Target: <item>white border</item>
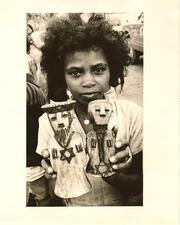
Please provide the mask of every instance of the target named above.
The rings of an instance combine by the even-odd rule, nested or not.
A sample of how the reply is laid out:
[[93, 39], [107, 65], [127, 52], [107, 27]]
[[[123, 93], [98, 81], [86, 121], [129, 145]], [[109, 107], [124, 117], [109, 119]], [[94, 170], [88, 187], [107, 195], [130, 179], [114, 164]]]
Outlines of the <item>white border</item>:
[[[91, 224], [154, 225], [176, 225], [180, 221], [178, 217], [179, 201], [179, 149], [179, 64], [179, 0], [163, 1], [164, 0], [144, 2], [140, 0], [116, 1], [92, 0], [88, 1], [58, 0], [50, 1], [46, 0], [34, 1], [7, 0], [0, 3], [1, 13], [0, 25], [1, 31], [1, 61], [1, 73], [0, 80], [1, 86], [0, 90], [1, 94], [1, 111], [0, 115], [1, 121], [1, 183], [0, 187], [1, 195], [0, 222], [3, 224], [33, 225], [60, 224]], [[62, 208], [57, 207], [47, 208], [25, 208], [25, 172], [24, 168], [25, 164], [25, 148], [26, 144], [25, 123], [25, 77], [26, 65], [24, 57], [25, 49], [25, 20], [26, 12], [76, 12], [83, 11], [90, 12], [94, 11], [99, 12], [111, 12], [135, 11], [140, 10], [145, 11], [145, 53], [144, 76], [144, 119], [145, 125], [144, 138], [144, 176], [145, 180], [144, 199], [144, 207], [112, 207]]]

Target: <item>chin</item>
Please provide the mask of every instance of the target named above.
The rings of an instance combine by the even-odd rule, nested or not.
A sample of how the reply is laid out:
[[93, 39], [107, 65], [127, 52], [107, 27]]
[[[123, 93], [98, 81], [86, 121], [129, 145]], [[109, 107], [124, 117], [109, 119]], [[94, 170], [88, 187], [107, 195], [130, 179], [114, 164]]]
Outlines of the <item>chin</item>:
[[90, 103], [92, 101], [102, 99], [104, 98], [101, 96], [97, 96], [99, 97], [88, 99], [84, 99], [80, 102], [83, 104], [89, 105], [87, 104]]

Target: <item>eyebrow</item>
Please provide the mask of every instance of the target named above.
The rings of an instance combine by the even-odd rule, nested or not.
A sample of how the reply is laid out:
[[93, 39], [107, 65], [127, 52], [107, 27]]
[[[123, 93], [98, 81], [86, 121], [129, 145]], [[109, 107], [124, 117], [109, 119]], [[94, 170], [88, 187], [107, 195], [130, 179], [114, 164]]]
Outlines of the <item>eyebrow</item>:
[[83, 67], [79, 67], [73, 66], [71, 67], [69, 67], [64, 70], [67, 72], [75, 70], [79, 70], [82, 71], [83, 69]]
[[[66, 68], [65, 71], [76, 70], [83, 70], [83, 67], [73, 66], [69, 66], [71, 67]], [[102, 62], [98, 63], [94, 65], [91, 66], [91, 68], [93, 68], [99, 66], [106, 66], [107, 68], [108, 64], [107, 63], [103, 63]]]
[[105, 63], [98, 63], [96, 64], [91, 66], [92, 68], [100, 66], [107, 66], [105, 67], [109, 66]]

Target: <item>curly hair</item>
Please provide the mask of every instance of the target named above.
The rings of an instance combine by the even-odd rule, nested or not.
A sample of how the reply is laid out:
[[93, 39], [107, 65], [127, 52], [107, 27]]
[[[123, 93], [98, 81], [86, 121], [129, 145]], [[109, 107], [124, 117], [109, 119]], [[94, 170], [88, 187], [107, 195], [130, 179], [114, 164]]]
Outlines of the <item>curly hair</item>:
[[122, 87], [124, 81], [124, 73], [123, 75], [124, 68], [130, 60], [129, 54], [129, 49], [127, 43], [122, 35], [116, 31], [114, 31], [112, 27], [106, 19], [102, 14], [93, 14], [86, 23], [81, 17], [79, 13], [74, 13], [72, 14], [68, 14], [68, 16], [63, 18], [59, 18], [57, 17], [51, 20], [46, 28], [46, 32], [44, 38], [44, 46], [42, 47], [42, 51], [41, 66], [43, 71], [47, 74], [48, 84], [48, 91], [49, 89], [48, 97], [54, 100], [66, 100], [61, 96], [65, 96], [66, 85], [63, 66], [64, 66], [64, 60], [65, 56], [68, 52], [72, 52], [78, 50], [85, 50], [94, 46], [102, 48], [107, 59], [109, 64], [110, 72], [110, 85], [115, 87], [118, 83], [118, 79], [120, 78]]

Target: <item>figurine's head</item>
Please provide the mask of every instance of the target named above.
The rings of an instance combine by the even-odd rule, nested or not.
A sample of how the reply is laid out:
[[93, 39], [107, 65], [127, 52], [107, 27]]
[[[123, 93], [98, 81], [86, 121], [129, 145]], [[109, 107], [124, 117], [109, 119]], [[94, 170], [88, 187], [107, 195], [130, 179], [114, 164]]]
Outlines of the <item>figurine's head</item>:
[[88, 107], [88, 111], [91, 121], [97, 125], [107, 125], [109, 121], [112, 111], [112, 104], [108, 101], [104, 99], [100, 99], [102, 100], [96, 100], [89, 103]]
[[55, 131], [61, 130], [63, 128], [69, 128], [70, 125], [73, 119], [73, 113], [72, 108], [73, 110], [75, 102], [74, 100], [70, 100], [70, 101], [61, 102], [55, 103], [55, 102], [42, 106], [42, 109], [47, 113], [53, 128], [55, 129]]

